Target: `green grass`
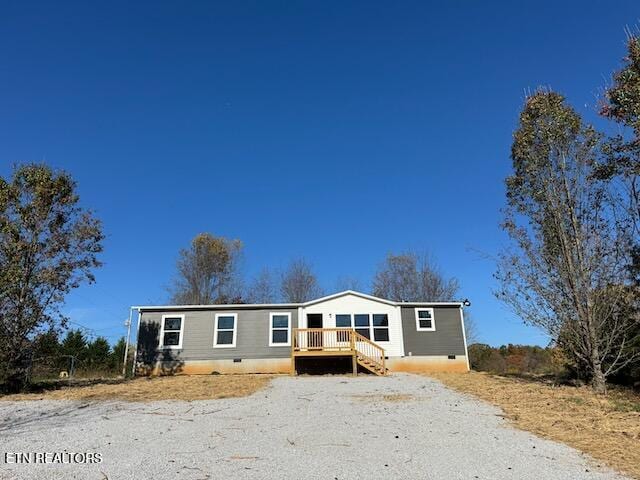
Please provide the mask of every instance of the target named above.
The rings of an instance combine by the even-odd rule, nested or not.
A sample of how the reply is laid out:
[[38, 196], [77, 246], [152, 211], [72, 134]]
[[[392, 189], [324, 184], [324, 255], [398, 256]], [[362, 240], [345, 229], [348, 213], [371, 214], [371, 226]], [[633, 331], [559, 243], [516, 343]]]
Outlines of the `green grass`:
[[611, 399], [612, 410], [619, 412], [640, 412], [640, 402], [630, 401], [631, 400]]

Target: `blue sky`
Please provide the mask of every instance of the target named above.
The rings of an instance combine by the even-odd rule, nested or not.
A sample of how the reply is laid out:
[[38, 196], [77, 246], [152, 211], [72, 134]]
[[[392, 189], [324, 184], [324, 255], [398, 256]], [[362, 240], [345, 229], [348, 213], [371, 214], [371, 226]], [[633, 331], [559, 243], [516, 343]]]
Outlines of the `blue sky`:
[[114, 340], [125, 331], [121, 324], [133, 304], [165, 303], [177, 253], [195, 234], [205, 231], [243, 240], [245, 247], [244, 272], [250, 276], [264, 266], [284, 267], [291, 258], [302, 256], [313, 262], [325, 291], [333, 291], [339, 276], [357, 277], [367, 289], [377, 265], [387, 253], [410, 249], [431, 252], [447, 274], [459, 277], [483, 342], [492, 343], [547, 343], [541, 332], [525, 326], [492, 296], [494, 265], [491, 258], [507, 240], [499, 228], [511, 138], [526, 90], [545, 84], [561, 92], [591, 121], [596, 121], [596, 99], [625, 54], [625, 27], [637, 25], [640, 15], [637, 2], [346, 2], [3, 2], [0, 18], [0, 175], [7, 176], [15, 162], [42, 161], [71, 173], [78, 182], [83, 205], [92, 208], [103, 221], [107, 240], [96, 284], [80, 288], [69, 297], [66, 309], [72, 320]]

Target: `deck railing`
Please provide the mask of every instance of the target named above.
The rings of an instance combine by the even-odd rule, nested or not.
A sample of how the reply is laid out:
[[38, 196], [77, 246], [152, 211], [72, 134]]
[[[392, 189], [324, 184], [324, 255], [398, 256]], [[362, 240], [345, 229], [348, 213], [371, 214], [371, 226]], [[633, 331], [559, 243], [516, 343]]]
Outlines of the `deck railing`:
[[357, 354], [367, 360], [372, 364], [378, 366], [386, 372], [385, 357], [384, 349], [369, 339], [354, 331], [353, 334], [354, 343]]
[[342, 354], [351, 353], [356, 356], [357, 361], [368, 368], [376, 368], [386, 373], [384, 349], [369, 339], [350, 328], [293, 328], [292, 356], [299, 354], [311, 355], [315, 353], [329, 355], [333, 352]]
[[353, 350], [353, 330], [348, 328], [294, 328], [293, 341], [292, 347], [294, 351], [348, 351]]

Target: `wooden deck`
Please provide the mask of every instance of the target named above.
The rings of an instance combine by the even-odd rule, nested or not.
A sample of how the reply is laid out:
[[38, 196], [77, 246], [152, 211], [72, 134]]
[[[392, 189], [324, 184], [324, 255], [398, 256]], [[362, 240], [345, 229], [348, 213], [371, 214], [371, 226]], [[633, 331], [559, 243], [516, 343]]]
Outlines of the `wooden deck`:
[[349, 328], [293, 328], [293, 335], [291, 361], [291, 374], [296, 375], [296, 357], [343, 356], [352, 356], [353, 375], [357, 375], [358, 364], [377, 375], [387, 375], [387, 370], [385, 364], [385, 354], [384, 349], [372, 341]]

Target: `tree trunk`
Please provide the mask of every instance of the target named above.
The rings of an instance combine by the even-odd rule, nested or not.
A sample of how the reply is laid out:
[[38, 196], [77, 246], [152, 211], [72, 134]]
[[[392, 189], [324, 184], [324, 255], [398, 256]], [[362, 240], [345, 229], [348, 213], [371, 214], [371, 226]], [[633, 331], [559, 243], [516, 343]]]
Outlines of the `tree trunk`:
[[606, 381], [602, 366], [599, 349], [597, 334], [593, 325], [593, 319], [589, 317], [588, 331], [590, 347], [589, 354], [589, 359], [591, 364], [592, 372], [591, 386], [596, 393], [603, 394], [606, 392]]
[[600, 360], [593, 360], [593, 374], [591, 382], [591, 385], [594, 391], [599, 394], [602, 394], [606, 393], [606, 383], [604, 374], [602, 370], [602, 366]]
[[587, 329], [588, 341], [589, 349], [588, 356], [592, 372], [591, 386], [597, 394], [602, 394], [606, 393], [606, 379], [602, 367], [602, 361], [600, 356], [598, 332], [595, 327], [594, 310], [592, 298], [588, 298], [586, 311], [584, 312]]

